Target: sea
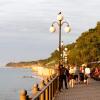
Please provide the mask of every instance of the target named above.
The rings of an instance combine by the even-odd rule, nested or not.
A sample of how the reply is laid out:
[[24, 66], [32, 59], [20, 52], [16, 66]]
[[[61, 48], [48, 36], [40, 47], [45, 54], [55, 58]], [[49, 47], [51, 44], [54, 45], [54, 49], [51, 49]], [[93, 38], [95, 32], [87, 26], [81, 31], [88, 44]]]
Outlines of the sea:
[[42, 79], [43, 78], [39, 76], [34, 72], [31, 71], [33, 70], [26, 68], [16, 68], [8, 67], [10, 68], [6, 67], [0, 67], [0, 100], [19, 100], [19, 94], [22, 89], [26, 89], [29, 93], [31, 93], [32, 87], [34, 84], [39, 84]]

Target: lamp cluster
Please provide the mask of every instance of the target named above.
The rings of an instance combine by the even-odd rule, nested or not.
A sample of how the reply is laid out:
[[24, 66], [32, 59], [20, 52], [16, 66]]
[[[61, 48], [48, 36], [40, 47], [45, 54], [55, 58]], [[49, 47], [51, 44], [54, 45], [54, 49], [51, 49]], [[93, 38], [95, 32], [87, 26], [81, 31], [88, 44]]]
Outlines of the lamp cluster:
[[[65, 25], [64, 29], [65, 32], [70, 32], [71, 31], [70, 24], [69, 26], [68, 22], [63, 21], [64, 18], [62, 14], [61, 15], [61, 11], [57, 16], [57, 22], [56, 22], [58, 25], [59, 27], [59, 21], [63, 22], [61, 24], [62, 26], [65, 22], [66, 23], [66, 27]], [[52, 33], [56, 31], [56, 27], [53, 25], [56, 23], [53, 23], [50, 28], [50, 32], [52, 32]]]
[[[61, 43], [61, 62], [63, 62], [63, 64], [67, 64], [68, 56], [68, 48], [64, 46], [63, 40]], [[58, 53], [59, 52], [59, 48], [57, 48]]]

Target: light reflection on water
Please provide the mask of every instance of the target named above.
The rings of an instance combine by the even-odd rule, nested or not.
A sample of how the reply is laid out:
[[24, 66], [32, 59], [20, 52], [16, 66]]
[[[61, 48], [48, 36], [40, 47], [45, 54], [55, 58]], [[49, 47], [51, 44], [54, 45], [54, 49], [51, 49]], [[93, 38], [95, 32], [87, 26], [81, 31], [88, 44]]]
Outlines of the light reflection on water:
[[[19, 100], [19, 92], [21, 89], [25, 89], [29, 91], [31, 90], [33, 84], [35, 83], [39, 83], [41, 79], [39, 78], [33, 77], [35, 78], [29, 77], [34, 75], [33, 74], [31, 71], [31, 69], [19, 68], [0, 68], [0, 100]], [[23, 76], [29, 76], [25, 78]]]

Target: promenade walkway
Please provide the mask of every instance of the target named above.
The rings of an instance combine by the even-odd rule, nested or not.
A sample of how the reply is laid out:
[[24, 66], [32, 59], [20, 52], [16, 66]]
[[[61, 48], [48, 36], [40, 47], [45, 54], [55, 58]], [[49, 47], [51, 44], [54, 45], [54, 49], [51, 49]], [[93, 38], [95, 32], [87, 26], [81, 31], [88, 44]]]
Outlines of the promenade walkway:
[[100, 100], [100, 81], [96, 81], [92, 79], [90, 79], [90, 81], [89, 85], [84, 84], [80, 84], [76, 85], [75, 86], [74, 88], [70, 88], [65, 90], [66, 89], [62, 90], [62, 92], [58, 93], [55, 98], [55, 100]]

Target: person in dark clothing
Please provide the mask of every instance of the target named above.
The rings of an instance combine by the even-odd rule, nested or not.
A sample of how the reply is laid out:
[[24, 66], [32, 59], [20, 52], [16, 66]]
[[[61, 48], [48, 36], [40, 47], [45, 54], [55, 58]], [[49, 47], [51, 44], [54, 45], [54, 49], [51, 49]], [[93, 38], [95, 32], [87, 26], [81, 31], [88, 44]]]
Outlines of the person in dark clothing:
[[62, 82], [62, 84], [64, 80], [65, 88], [68, 89], [67, 82], [68, 82], [69, 72], [67, 68], [63, 67], [62, 70], [63, 72], [62, 79], [63, 77]]
[[59, 68], [58, 72], [59, 74], [59, 90], [60, 92], [63, 84], [62, 81], [62, 69], [63, 65], [60, 65]]
[[69, 71], [64, 67], [62, 66], [64, 65], [60, 65], [59, 72], [60, 70], [59, 81], [59, 90], [60, 92], [62, 88], [63, 90], [63, 82], [64, 80], [65, 88], [68, 89], [67, 84], [67, 80], [69, 73]]

